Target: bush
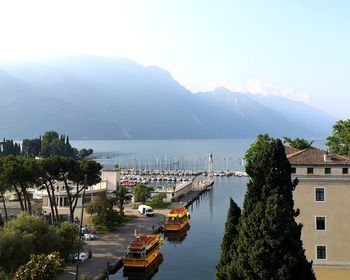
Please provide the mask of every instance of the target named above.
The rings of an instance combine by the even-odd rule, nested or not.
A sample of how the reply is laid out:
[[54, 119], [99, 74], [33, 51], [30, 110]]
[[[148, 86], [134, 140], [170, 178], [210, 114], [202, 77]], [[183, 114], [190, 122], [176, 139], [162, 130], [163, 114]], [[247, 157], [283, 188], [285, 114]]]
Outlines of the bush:
[[13, 272], [21, 265], [28, 261], [31, 254], [43, 253], [47, 254], [59, 249], [61, 244], [61, 240], [55, 229], [47, 224], [41, 217], [33, 216], [26, 214], [21, 214], [15, 219], [8, 221], [0, 232], [0, 265], [2, 269], [8, 272]]
[[104, 226], [111, 230], [115, 229], [118, 224], [119, 222], [120, 224], [121, 219], [117, 212], [117, 211], [110, 209], [105, 211], [95, 214], [97, 215], [92, 216], [91, 219], [92, 222], [96, 228], [100, 226]]
[[69, 222], [63, 222], [57, 230], [57, 232], [60, 237], [61, 245], [59, 251], [62, 258], [66, 259], [71, 252], [78, 246], [78, 233], [79, 229], [77, 225]]
[[63, 263], [58, 252], [54, 252], [48, 255], [43, 254], [37, 255], [31, 255], [29, 262], [19, 267], [14, 276], [14, 280], [52, 280], [56, 279], [57, 274], [63, 271]]
[[31, 254], [49, 254], [55, 251], [59, 252], [64, 259], [72, 252], [73, 248], [77, 248], [78, 232], [78, 228], [75, 224], [67, 223], [69, 222], [62, 223], [60, 227], [56, 228], [49, 225], [40, 217], [27, 214], [21, 214], [15, 219], [8, 221], [0, 232], [0, 270], [9, 274], [15, 272], [19, 266], [24, 264], [29, 261]]

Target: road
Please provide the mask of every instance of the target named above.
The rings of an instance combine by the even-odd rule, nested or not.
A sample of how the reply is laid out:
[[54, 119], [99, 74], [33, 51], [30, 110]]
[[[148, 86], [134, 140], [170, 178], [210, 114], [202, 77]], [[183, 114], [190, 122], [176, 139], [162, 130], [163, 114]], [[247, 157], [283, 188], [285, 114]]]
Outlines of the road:
[[[138, 214], [136, 209], [132, 209], [132, 205], [128, 205], [125, 210], [125, 215], [137, 215], [137, 218], [125, 224], [113, 232], [99, 236], [99, 240], [89, 241], [87, 247], [88, 251], [90, 247], [93, 254], [93, 258], [87, 260], [82, 263], [79, 263], [79, 279], [80, 275], [84, 274], [87, 280], [93, 279], [107, 267], [107, 262], [112, 263], [123, 256], [127, 246], [135, 237], [135, 229], [138, 234], [148, 234], [152, 232], [152, 228], [158, 226], [163, 218], [168, 212], [168, 209], [160, 210], [154, 210], [155, 214], [154, 217], [146, 217]], [[59, 276], [57, 280], [74, 280], [75, 279], [76, 264], [67, 264], [65, 268], [64, 273]]]

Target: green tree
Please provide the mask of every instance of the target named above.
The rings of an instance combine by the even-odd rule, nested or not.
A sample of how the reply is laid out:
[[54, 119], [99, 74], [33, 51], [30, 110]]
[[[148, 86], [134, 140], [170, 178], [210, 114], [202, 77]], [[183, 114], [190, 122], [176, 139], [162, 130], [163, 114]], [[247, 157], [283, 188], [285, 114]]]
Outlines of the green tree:
[[17, 156], [20, 155], [21, 151], [21, 147], [20, 144], [17, 143], [12, 140], [6, 140], [5, 137], [1, 143], [0, 141], [0, 155], [6, 156], [11, 155]]
[[309, 141], [303, 138], [298, 138], [292, 139], [287, 137], [283, 137], [283, 143], [285, 143], [292, 147], [296, 149], [302, 150], [308, 148], [312, 148], [312, 143], [313, 145], [314, 141]]
[[57, 132], [53, 131], [48, 131], [43, 135], [41, 143], [41, 154], [43, 157], [54, 156], [61, 156], [77, 158], [78, 156], [79, 151], [71, 146], [69, 141], [69, 137], [64, 135], [59, 135]]
[[41, 136], [40, 138], [30, 139], [24, 139], [22, 142], [22, 155], [27, 158], [34, 158], [40, 155], [41, 151]]
[[[85, 160], [77, 161], [72, 159], [69, 161], [67, 161], [68, 165], [66, 165], [67, 169], [67, 173], [61, 173], [62, 177], [61, 178], [64, 183], [64, 186], [67, 193], [70, 210], [70, 218], [73, 223], [74, 214], [79, 198], [82, 194], [84, 188], [97, 184], [101, 181], [101, 173], [102, 165], [92, 160]], [[72, 181], [72, 185], [68, 184]], [[85, 174], [86, 176], [86, 183], [85, 180]]]
[[78, 233], [79, 229], [77, 225], [73, 223], [67, 222], [63, 222], [57, 229], [56, 227], [56, 231], [59, 236], [60, 240], [59, 252], [61, 257], [65, 259], [67, 258], [70, 253], [74, 252], [78, 245]]
[[10, 156], [0, 157], [0, 182], [6, 186], [11, 186], [16, 193], [18, 197], [22, 211], [26, 211], [31, 213], [31, 203], [30, 194], [28, 193], [28, 189], [38, 184], [39, 176], [40, 176], [39, 171], [38, 162], [33, 159], [27, 159], [19, 157]]
[[107, 194], [99, 194], [101, 195], [94, 196], [93, 201], [86, 205], [86, 212], [91, 215], [92, 215], [91, 219], [95, 227], [106, 227], [110, 230], [114, 229], [119, 221], [117, 211], [113, 210], [113, 199], [108, 199], [106, 195]]
[[166, 194], [164, 193], [158, 193], [152, 197], [152, 202], [158, 207], [163, 207], [167, 204], [164, 201], [165, 197], [166, 199]]
[[350, 119], [346, 120], [342, 120], [337, 122], [333, 125], [333, 130], [332, 135], [327, 138], [327, 140], [326, 144], [329, 149], [329, 151], [337, 154], [344, 155], [350, 155]]
[[28, 261], [31, 254], [36, 253], [43, 253], [47, 254], [59, 249], [61, 245], [61, 240], [54, 227], [50, 226], [40, 217], [23, 213], [15, 219], [8, 221], [0, 232], [0, 267], [4, 270], [10, 273], [15, 272], [19, 265], [21, 265]]
[[89, 148], [91, 149], [86, 149], [84, 148], [80, 150], [79, 153], [79, 157], [82, 159], [84, 159], [92, 154], [93, 154], [93, 149]]
[[151, 187], [140, 184], [140, 185], [135, 186], [133, 190], [134, 197], [134, 201], [136, 202], [140, 202], [144, 204], [150, 197], [151, 199], [151, 193], [153, 190], [153, 188]]
[[63, 271], [63, 263], [58, 252], [54, 252], [47, 255], [43, 254], [37, 255], [31, 255], [29, 262], [19, 267], [14, 276], [13, 280], [55, 280], [57, 275]]
[[224, 235], [221, 246], [221, 252], [219, 262], [216, 268], [216, 279], [221, 280], [225, 280], [230, 279], [228, 275], [232, 274], [232, 270], [230, 266], [233, 259], [233, 254], [236, 250], [237, 246], [236, 241], [237, 243], [238, 227], [239, 221], [241, 214], [241, 210], [233, 200], [234, 199], [230, 198], [230, 204], [225, 225], [225, 230]]
[[246, 171], [250, 177], [244, 203], [242, 215], [240, 219], [237, 240], [237, 248], [233, 255], [229, 279], [316, 279], [312, 270], [312, 263], [307, 261], [300, 237], [302, 225], [295, 222], [295, 217], [298, 213], [293, 209], [294, 205], [292, 193], [297, 183], [291, 181], [291, 169], [290, 164], [286, 157], [284, 147], [280, 140], [271, 138], [266, 135], [259, 135], [257, 140], [249, 149], [246, 154]]
[[124, 214], [124, 204], [126, 203], [130, 203], [132, 200], [132, 196], [126, 188], [122, 186], [119, 186], [115, 192], [114, 190], [114, 195], [113, 202], [118, 206], [120, 215], [123, 216]]

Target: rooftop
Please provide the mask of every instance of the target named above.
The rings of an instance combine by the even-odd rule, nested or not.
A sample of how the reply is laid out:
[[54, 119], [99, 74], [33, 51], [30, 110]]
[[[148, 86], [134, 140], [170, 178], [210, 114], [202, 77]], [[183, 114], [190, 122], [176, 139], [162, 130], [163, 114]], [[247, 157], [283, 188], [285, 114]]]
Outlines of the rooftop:
[[301, 150], [299, 150], [297, 149], [287, 145], [283, 146], [285, 147], [285, 151], [286, 155], [292, 154], [297, 152]]
[[287, 153], [287, 149], [286, 151], [287, 157], [292, 165], [350, 165], [350, 158], [347, 156], [333, 154], [323, 150], [315, 148], [309, 148], [302, 150], [298, 150], [293, 153]]

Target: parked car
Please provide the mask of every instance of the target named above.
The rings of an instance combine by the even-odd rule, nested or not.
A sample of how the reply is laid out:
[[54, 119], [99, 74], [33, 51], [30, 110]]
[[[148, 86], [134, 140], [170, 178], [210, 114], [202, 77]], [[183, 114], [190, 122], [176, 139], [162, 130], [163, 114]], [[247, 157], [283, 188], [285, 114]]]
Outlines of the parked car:
[[[87, 258], [88, 260], [88, 254], [84, 252], [81, 252], [79, 255], [79, 261], [82, 262], [84, 262]], [[75, 254], [74, 261], [75, 263], [78, 259], [78, 255], [76, 254]]]
[[154, 214], [153, 210], [150, 206], [144, 205], [139, 205], [138, 210], [139, 213], [143, 215], [150, 216], [154, 216]]
[[94, 234], [90, 233], [85, 233], [84, 236], [85, 240], [96, 240], [97, 238], [98, 237]]

